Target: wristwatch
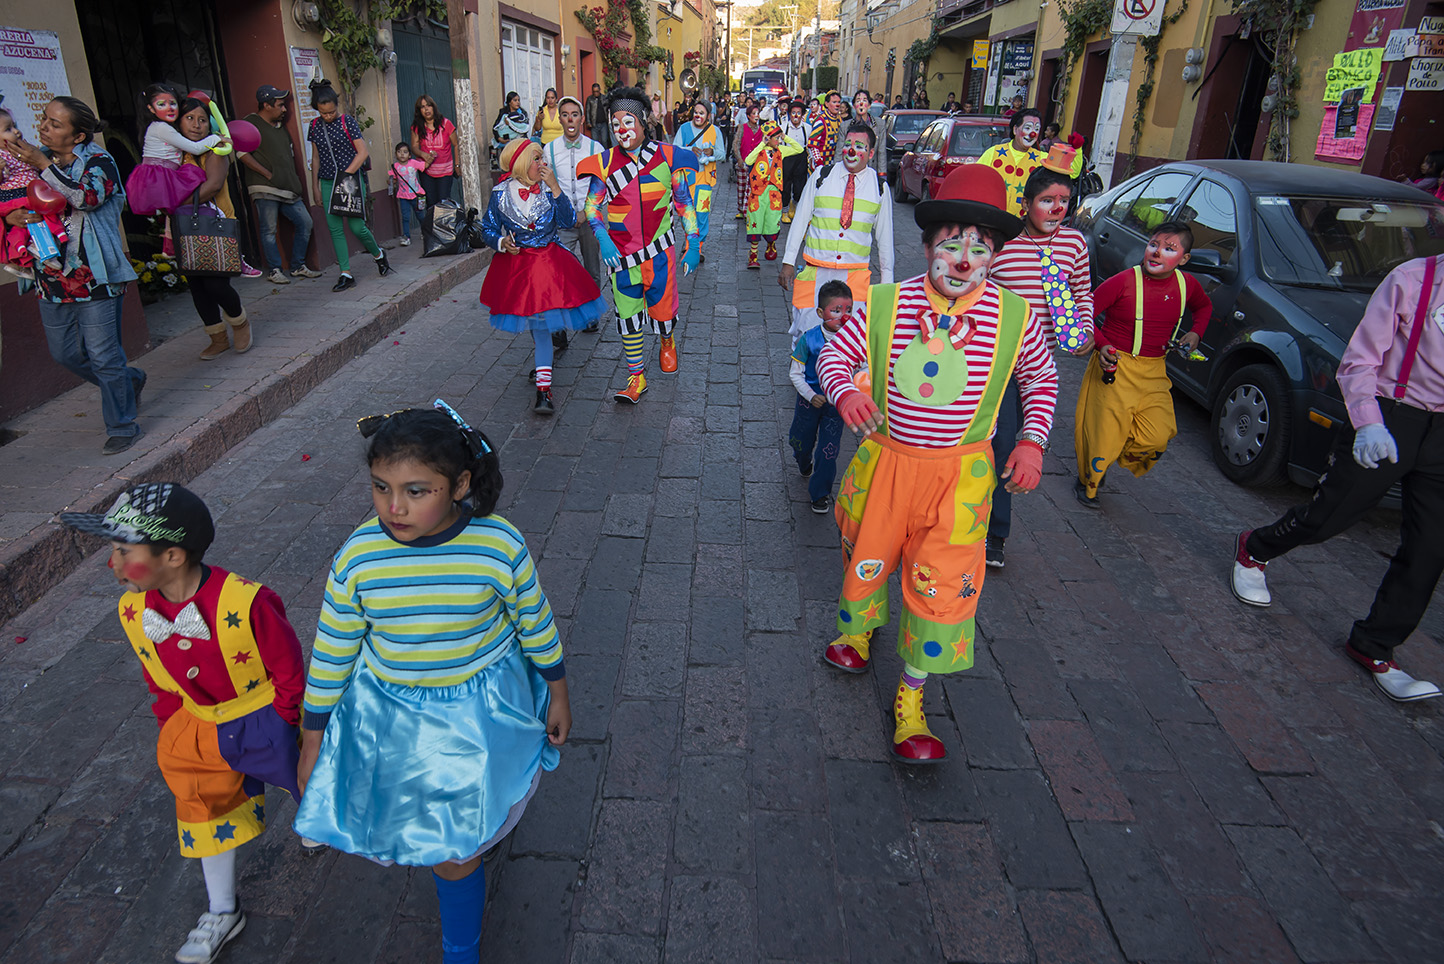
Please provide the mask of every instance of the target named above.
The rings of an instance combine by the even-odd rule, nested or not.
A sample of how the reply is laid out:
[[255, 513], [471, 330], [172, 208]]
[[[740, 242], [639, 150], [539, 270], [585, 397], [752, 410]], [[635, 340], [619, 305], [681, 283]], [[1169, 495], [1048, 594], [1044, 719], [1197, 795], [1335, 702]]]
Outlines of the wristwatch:
[[1030, 430], [1022, 430], [1016, 437], [1015, 441], [1029, 441], [1039, 446], [1044, 452], [1048, 452], [1049, 444], [1048, 437], [1038, 432]]

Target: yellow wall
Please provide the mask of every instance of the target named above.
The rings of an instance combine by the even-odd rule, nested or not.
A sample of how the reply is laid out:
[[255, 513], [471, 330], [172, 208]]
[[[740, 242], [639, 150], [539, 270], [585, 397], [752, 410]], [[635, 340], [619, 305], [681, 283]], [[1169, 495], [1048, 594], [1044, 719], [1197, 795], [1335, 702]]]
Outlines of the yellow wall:
[[[1334, 167], [1344, 170], [1359, 171], [1359, 164], [1341, 163], [1315, 159], [1314, 150], [1323, 120], [1325, 104], [1322, 99], [1326, 75], [1335, 54], [1342, 51], [1347, 40], [1353, 12], [1353, 5], [1321, 4], [1315, 8], [1315, 22], [1312, 29], [1300, 33], [1296, 47], [1301, 80], [1297, 96], [1300, 116], [1290, 121], [1290, 157], [1291, 161]], [[1432, 145], [1420, 145], [1420, 154], [1436, 147]], [[1437, 14], [1437, 9], [1430, 9], [1428, 13]], [[1386, 70], [1392, 65], [1384, 64]]]
[[[928, 35], [936, 5], [932, 0], [912, 0], [901, 4], [891, 17], [875, 27], [870, 44], [867, 39], [864, 20], [858, 42], [864, 58], [871, 56], [872, 66], [868, 79], [870, 88], [874, 94], [881, 93], [886, 94], [889, 105], [897, 93], [907, 94], [903, 89], [906, 70], [904, 59], [912, 42]], [[888, 51], [895, 48], [895, 62], [891, 90], [884, 89], [887, 75], [886, 62]]]

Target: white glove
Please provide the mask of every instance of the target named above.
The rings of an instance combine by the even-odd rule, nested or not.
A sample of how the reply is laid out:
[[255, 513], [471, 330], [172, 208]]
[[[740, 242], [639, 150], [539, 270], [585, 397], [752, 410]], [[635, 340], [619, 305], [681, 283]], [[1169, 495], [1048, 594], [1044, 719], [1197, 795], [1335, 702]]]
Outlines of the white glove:
[[1398, 451], [1396, 443], [1389, 431], [1381, 424], [1367, 424], [1357, 430], [1352, 452], [1354, 460], [1362, 467], [1369, 469], [1377, 468], [1380, 461], [1386, 460], [1392, 463], [1398, 463]]

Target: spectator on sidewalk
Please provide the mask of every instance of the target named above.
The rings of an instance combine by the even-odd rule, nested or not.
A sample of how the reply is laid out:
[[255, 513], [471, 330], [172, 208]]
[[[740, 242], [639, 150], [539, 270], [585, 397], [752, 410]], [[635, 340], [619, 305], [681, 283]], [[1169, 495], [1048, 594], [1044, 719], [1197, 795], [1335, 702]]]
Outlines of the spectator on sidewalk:
[[602, 94], [601, 85], [594, 83], [585, 105], [586, 134], [604, 148], [610, 144], [610, 128], [608, 119], [606, 115], [606, 101]]
[[393, 162], [388, 173], [388, 189], [397, 199], [401, 217], [402, 231], [401, 246], [409, 246], [411, 242], [411, 222], [413, 215], [420, 228], [425, 206], [424, 191], [417, 175], [425, 166], [425, 162], [412, 157], [409, 145], [405, 142], [398, 142], [394, 149]]
[[320, 116], [312, 120], [307, 135], [308, 140], [316, 145], [314, 171], [316, 195], [324, 210], [340, 272], [338, 280], [332, 290], [339, 293], [357, 284], [350, 270], [349, 246], [345, 237], [347, 226], [375, 260], [380, 275], [384, 276], [392, 270], [389, 262], [363, 218], [340, 217], [329, 210], [332, 191], [337, 177], [354, 174], [360, 178], [363, 193], [366, 189], [365, 169], [369, 163], [369, 154], [359, 123], [352, 117], [341, 112], [337, 92], [323, 82], [313, 88], [313, 106]]
[[[252, 333], [244, 307], [228, 276], [198, 276], [186, 275], [187, 286], [206, 333], [210, 336], [210, 343], [199, 355], [200, 360], [212, 361], [231, 348], [231, 338], [237, 354], [248, 352], [252, 343]], [[228, 218], [236, 218], [227, 183], [229, 159], [212, 151], [196, 157], [187, 155], [182, 163], [200, 166], [205, 176], [196, 196], [203, 209], [211, 208]], [[186, 98], [179, 106], [178, 126], [182, 136], [198, 141], [210, 128], [210, 118], [207, 106], [195, 98]], [[193, 209], [184, 203], [177, 213], [186, 213]]]
[[320, 277], [320, 272], [307, 267], [306, 256], [313, 228], [313, 222], [303, 196], [303, 185], [296, 169], [294, 140], [286, 124], [290, 91], [263, 84], [257, 91], [257, 110], [245, 118], [260, 131], [261, 144], [255, 151], [236, 154], [246, 169], [243, 181], [255, 207], [269, 282], [276, 284], [289, 284], [282, 262], [278, 239], [278, 218], [283, 215], [293, 226], [289, 276], [300, 278]]
[[1394, 663], [1394, 651], [1410, 637], [1424, 615], [1444, 567], [1444, 325], [1444, 257], [1414, 258], [1391, 271], [1374, 293], [1338, 365], [1337, 379], [1355, 434], [1338, 433], [1327, 469], [1308, 502], [1292, 508], [1269, 527], [1245, 531], [1238, 536], [1232, 575], [1232, 591], [1242, 602], [1263, 608], [1272, 604], [1264, 573], [1267, 563], [1300, 546], [1321, 543], [1346, 530], [1376, 506], [1395, 483], [1401, 484], [1403, 504], [1399, 546], [1377, 590], [1369, 616], [1354, 623], [1344, 648], [1345, 654], [1368, 670], [1381, 690], [1394, 701], [1412, 701], [1441, 696], [1439, 686], [1413, 677]]
[[557, 91], [553, 88], [548, 88], [544, 95], [544, 103], [539, 106], [535, 115], [531, 133], [542, 145], [546, 145], [561, 135], [561, 125]]
[[[99, 387], [107, 438], [102, 450], [107, 456], [125, 451], [144, 433], [135, 420], [146, 373], [129, 365], [121, 341], [121, 315], [126, 285], [137, 277], [124, 250], [121, 216], [125, 195], [119, 170], [113, 158], [92, 141], [108, 124], [98, 119], [91, 107], [75, 97], [55, 97], [45, 106], [38, 129], [41, 148], [18, 139], [9, 150], [22, 162], [36, 168], [47, 185], [66, 196], [70, 231], [58, 264], [36, 265], [34, 282], [22, 281], [22, 288], [35, 287], [48, 348], [55, 361], [79, 377]], [[42, 221], [42, 215], [20, 208], [5, 215], [6, 224], [20, 225]]]
[[423, 93], [415, 103], [414, 114], [410, 131], [410, 149], [412, 156], [426, 164], [419, 178], [425, 194], [426, 207], [433, 207], [438, 201], [451, 198], [455, 174], [455, 154], [456, 130], [452, 121], [442, 115], [433, 98]]
[[514, 91], [507, 92], [505, 104], [499, 111], [493, 123], [493, 167], [495, 167], [501, 151], [510, 140], [528, 136], [529, 116], [521, 105], [520, 95]]

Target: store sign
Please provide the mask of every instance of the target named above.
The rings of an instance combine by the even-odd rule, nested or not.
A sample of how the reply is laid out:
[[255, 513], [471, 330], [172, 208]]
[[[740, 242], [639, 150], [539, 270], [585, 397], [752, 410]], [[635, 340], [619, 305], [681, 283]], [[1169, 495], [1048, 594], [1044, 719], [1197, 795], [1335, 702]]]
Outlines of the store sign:
[[305, 145], [306, 163], [310, 167], [312, 144], [304, 138], [312, 120], [320, 114], [311, 106], [311, 93], [309, 85], [312, 79], [322, 76], [320, 53], [319, 49], [290, 46], [289, 51], [293, 89], [292, 102], [300, 133]]
[[1391, 32], [1401, 26], [1405, 12], [1406, 0], [1357, 0], [1350, 26], [1350, 32], [1345, 45], [1346, 50], [1383, 46], [1387, 41]]
[[22, 135], [32, 144], [39, 144], [37, 126], [47, 103], [56, 97], [71, 94], [57, 33], [49, 31], [34, 31], [0, 26], [0, 103], [11, 112]]
[[971, 67], [974, 69], [980, 69], [984, 68], [988, 65], [989, 49], [990, 45], [988, 40], [974, 40], [973, 47]]
[[1437, 91], [1444, 90], [1444, 58], [1426, 58], [1420, 57], [1411, 61], [1405, 87], [1406, 91]]
[[1111, 30], [1115, 35], [1154, 36], [1160, 32], [1165, 0], [1117, 0], [1112, 17]]

